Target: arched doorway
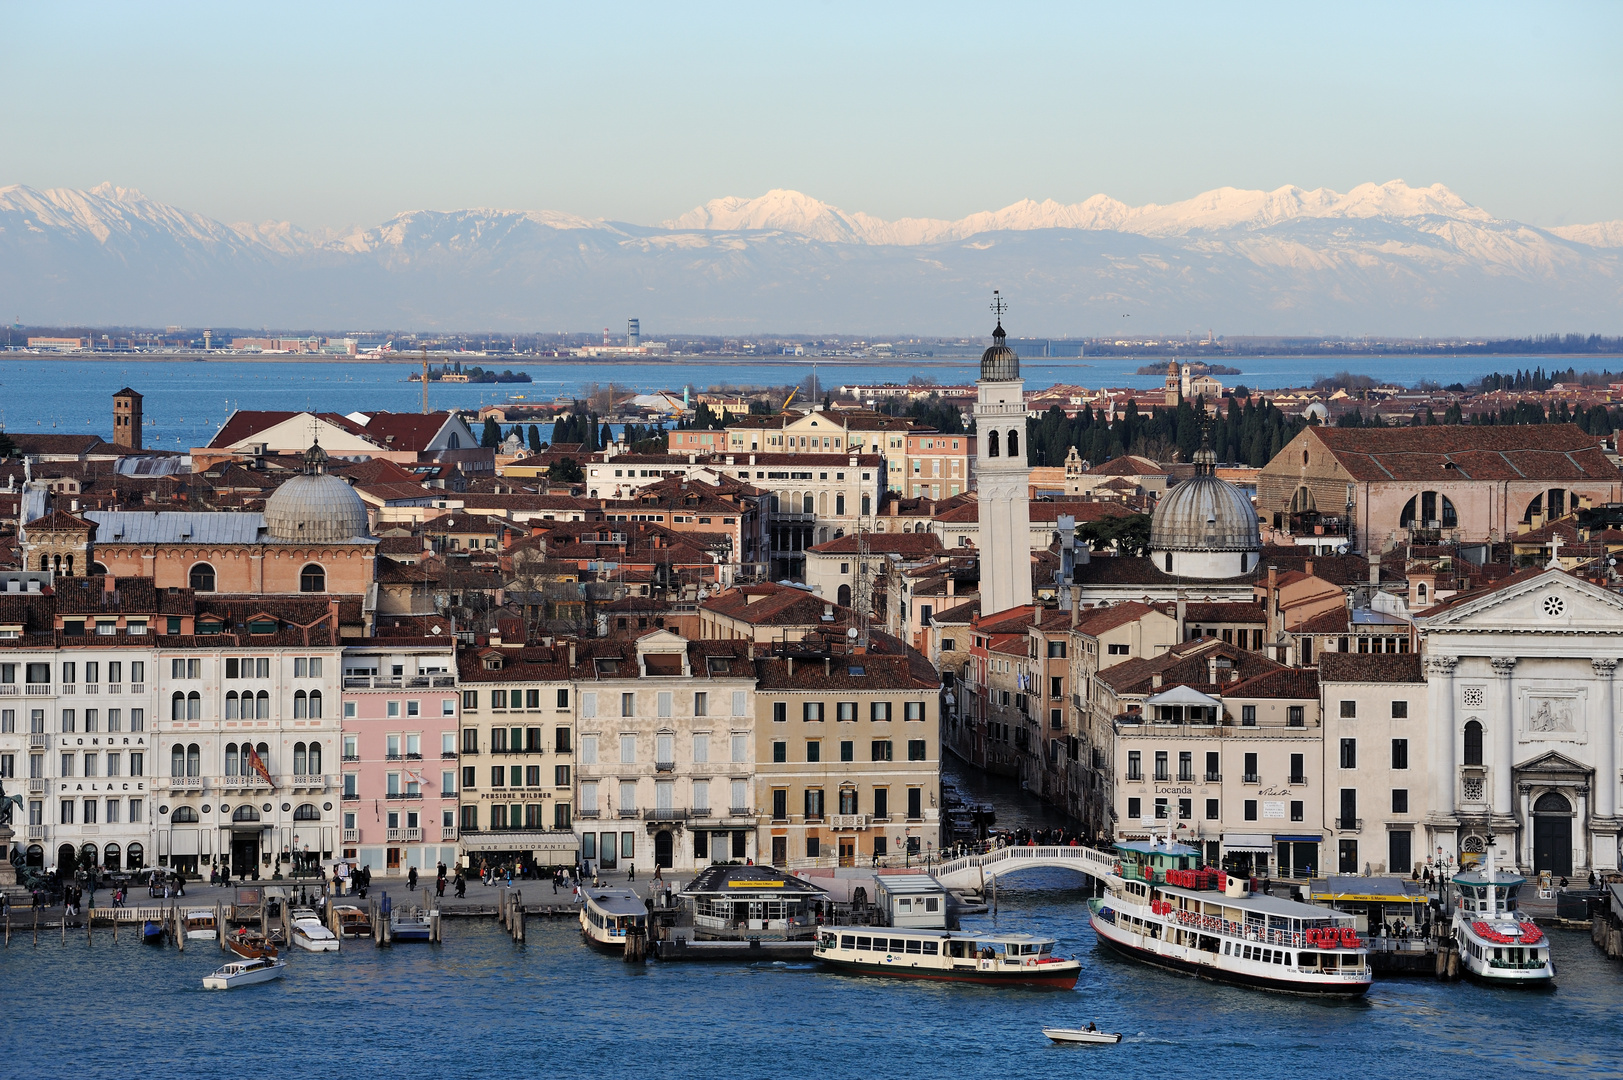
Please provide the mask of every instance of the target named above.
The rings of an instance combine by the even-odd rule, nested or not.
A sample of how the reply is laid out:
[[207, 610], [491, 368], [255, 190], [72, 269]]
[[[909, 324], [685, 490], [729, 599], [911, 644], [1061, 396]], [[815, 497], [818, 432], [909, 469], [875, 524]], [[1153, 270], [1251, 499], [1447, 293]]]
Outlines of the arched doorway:
[[30, 844], [25, 853], [25, 865], [29, 867], [44, 870], [44, 855], [42, 846], [38, 844]]
[[1552, 791], [1540, 796], [1533, 805], [1534, 872], [1547, 870], [1557, 877], [1570, 877], [1573, 871], [1572, 858], [1572, 811], [1570, 802], [1563, 795]]
[[673, 841], [671, 831], [663, 830], [655, 834], [654, 841], [654, 859], [656, 868], [671, 868], [673, 864]]
[[57, 870], [64, 875], [70, 875], [77, 867], [78, 857], [76, 848], [71, 844], [61, 844], [57, 856]]
[[232, 820], [230, 873], [240, 877], [244, 875], [257, 879], [260, 859], [260, 839], [259, 812], [251, 805], [245, 804], [238, 807], [233, 813]]

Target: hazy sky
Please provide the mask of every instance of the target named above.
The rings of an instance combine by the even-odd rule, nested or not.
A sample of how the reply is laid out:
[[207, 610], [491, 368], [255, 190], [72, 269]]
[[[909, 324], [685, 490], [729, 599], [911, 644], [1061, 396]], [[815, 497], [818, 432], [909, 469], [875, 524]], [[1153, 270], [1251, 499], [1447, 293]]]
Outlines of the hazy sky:
[[1175, 201], [1215, 187], [1350, 186], [1366, 181], [1441, 182], [1495, 214], [1545, 226], [1623, 218], [1623, 4], [978, 4], [522, 4], [107, 4], [1, 2], [0, 184], [87, 187], [106, 179], [224, 220], [288, 219], [305, 226], [373, 225], [406, 208], [540, 207], [651, 224], [712, 198], [791, 186], [853, 212], [953, 218], [1027, 197], [1075, 202], [1100, 191], [1133, 204]]

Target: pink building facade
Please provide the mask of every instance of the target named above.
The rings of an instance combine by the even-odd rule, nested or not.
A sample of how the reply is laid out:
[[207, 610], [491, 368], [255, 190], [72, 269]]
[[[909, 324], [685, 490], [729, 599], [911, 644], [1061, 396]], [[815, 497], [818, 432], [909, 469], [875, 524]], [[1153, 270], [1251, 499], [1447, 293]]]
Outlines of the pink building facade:
[[438, 864], [456, 865], [459, 778], [457, 744], [460, 716], [453, 641], [430, 638], [374, 639], [345, 649], [343, 664], [341, 845], [343, 858], [379, 877], [404, 876], [412, 869], [431, 880]]

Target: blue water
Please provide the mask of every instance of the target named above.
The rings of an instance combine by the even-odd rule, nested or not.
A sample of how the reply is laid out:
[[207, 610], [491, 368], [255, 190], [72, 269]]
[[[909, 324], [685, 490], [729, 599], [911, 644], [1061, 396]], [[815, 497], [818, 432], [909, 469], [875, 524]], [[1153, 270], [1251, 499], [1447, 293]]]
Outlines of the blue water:
[[[0, 356], [0, 426], [13, 431], [111, 434], [111, 394], [128, 385], [143, 393], [148, 447], [175, 450], [206, 444], [234, 408], [337, 411], [417, 411], [421, 404], [421, 385], [405, 382], [412, 369], [410, 364], [155, 361], [134, 358], [25, 360]], [[740, 361], [704, 360], [633, 364], [584, 364], [568, 359], [525, 364], [483, 359], [484, 366], [530, 373], [531, 384], [430, 384], [430, 407], [476, 410], [480, 405], [520, 397], [530, 402], [582, 396], [593, 384], [642, 391], [734, 385], [790, 385], [812, 373], [811, 360], [758, 360]], [[1268, 388], [1309, 384], [1315, 378], [1347, 367], [1383, 381], [1408, 385], [1422, 379], [1469, 382], [1485, 373], [1559, 362], [1537, 357], [1266, 358], [1225, 360], [1245, 373], [1223, 377], [1224, 384]], [[904, 382], [916, 374], [946, 385], [972, 382], [978, 373], [974, 360], [906, 360], [887, 362], [818, 363], [817, 375], [825, 388], [851, 383]], [[1021, 365], [1028, 389], [1060, 383], [1099, 387], [1147, 387], [1161, 385], [1162, 375], [1136, 375], [1141, 359], [1112, 358], [1096, 360], [1031, 360]]]
[[[201, 978], [221, 962], [219, 950], [193, 942], [184, 955], [99, 932], [93, 944], [45, 935], [37, 948], [21, 933], [0, 956], [0, 1068], [5, 1076], [124, 1080], [130, 1077], [600, 1077], [614, 1075], [772, 1077], [1052, 1078], [1061, 1076], [1212, 1077], [1616, 1076], [1623, 1070], [1623, 965], [1605, 960], [1580, 931], [1551, 933], [1561, 984], [1555, 992], [1501, 990], [1415, 978], [1381, 980], [1364, 1001], [1330, 1003], [1211, 985], [1119, 960], [1097, 948], [1071, 874], [1039, 869], [1000, 886], [998, 928], [1052, 933], [1085, 963], [1073, 992], [1045, 992], [853, 978], [802, 964], [765, 968], [733, 963], [632, 966], [586, 949], [568, 921], [531, 921], [527, 946], [514, 946], [490, 920], [447, 920], [444, 945], [379, 948], [347, 941], [339, 954], [294, 953], [282, 981], [223, 993], [202, 991]], [[1037, 1029], [1046, 1024], [1080, 1025], [1090, 1020], [1129, 1036], [1116, 1047], [1051, 1047]]]

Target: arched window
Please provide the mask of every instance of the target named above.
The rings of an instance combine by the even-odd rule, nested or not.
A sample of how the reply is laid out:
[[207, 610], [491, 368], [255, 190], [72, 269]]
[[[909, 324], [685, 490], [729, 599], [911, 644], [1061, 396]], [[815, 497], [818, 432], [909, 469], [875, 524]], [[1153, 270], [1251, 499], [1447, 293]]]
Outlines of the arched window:
[[181, 777], [185, 775], [185, 755], [183, 746], [178, 744], [172, 747], [171, 756], [171, 769], [170, 776], [175, 777]]
[[319, 775], [322, 770], [322, 748], [320, 742], [311, 742], [308, 747], [308, 765], [309, 775]]
[[1312, 512], [1316, 511], [1316, 504], [1310, 488], [1305, 485], [1300, 485], [1293, 495], [1290, 505], [1290, 513], [1295, 514]]
[[320, 718], [322, 715], [322, 696], [320, 691], [311, 691], [309, 694], [309, 710], [308, 714], [310, 718]]
[[861, 498], [861, 515], [866, 516], [871, 515], [871, 498], [870, 494], [863, 494]]
[[814, 495], [810, 492], [805, 492], [802, 498], [802, 512], [809, 515], [815, 513]]
[[139, 870], [144, 868], [144, 849], [140, 843], [130, 843], [125, 856], [127, 870]]
[[98, 562], [93, 562], [91, 568], [91, 574], [105, 576], [108, 572], [106, 567], [102, 564]]
[[1427, 597], [1427, 588], [1426, 583], [1422, 582], [1417, 584], [1417, 598], [1420, 604], [1425, 604]]
[[851, 600], [851, 587], [847, 584], [841, 584], [837, 591], [837, 603], [841, 606], [850, 606]]
[[320, 821], [320, 811], [314, 804], [306, 803], [298, 806], [294, 811], [293, 820], [298, 821]]
[[189, 575], [190, 587], [194, 590], [200, 592], [215, 592], [216, 582], [215, 572], [212, 566], [206, 563], [198, 563], [192, 567]]
[[1400, 515], [1400, 527], [1438, 528], [1449, 529], [1457, 527], [1458, 523], [1456, 509], [1448, 498], [1434, 491], [1424, 491], [1407, 501]]
[[238, 776], [241, 772], [238, 747], [235, 742], [226, 744], [225, 751], [225, 772], [227, 776]]
[[1478, 766], [1483, 765], [1483, 728], [1480, 722], [1472, 720], [1466, 723], [1464, 730], [1464, 745], [1463, 750], [1464, 764]]
[[233, 822], [256, 822], [260, 820], [260, 815], [258, 810], [250, 804], [242, 804], [233, 811], [232, 818]]
[[270, 719], [270, 705], [268, 692], [263, 690], [258, 692], [255, 703], [256, 707], [255, 715], [257, 719]]
[[999, 456], [999, 438], [997, 430], [992, 430], [988, 432], [988, 457], [995, 458]]
[[325, 573], [324, 568], [316, 564], [311, 564], [304, 567], [300, 576], [300, 591], [308, 593], [320, 593], [325, 591]]
[[453, 432], [449, 434], [447, 442], [447, 448], [453, 450], [460, 449], [461, 445], [459, 433]]
[[198, 744], [192, 743], [187, 745], [186, 762], [186, 776], [191, 777], [200, 777], [200, 748]]
[[239, 718], [239, 699], [236, 691], [231, 691], [227, 693], [225, 701], [225, 719], [230, 720]]
[[201, 700], [200, 693], [196, 691], [192, 691], [187, 695], [186, 704], [186, 714], [188, 720], [197, 720], [201, 719]]
[[1011, 458], [1017, 457], [1019, 453], [1019, 439], [1017, 431], [1009, 430], [1007, 438], [1007, 456]]
[[112, 871], [119, 869], [122, 851], [119, 845], [115, 843], [107, 843], [103, 849], [102, 855], [106, 869]]
[[1542, 795], [1537, 799], [1532, 808], [1535, 813], [1568, 814], [1572, 812], [1572, 805], [1563, 795], [1552, 791]]
[[177, 691], [172, 695], [171, 721], [183, 721], [185, 718], [185, 695], [181, 692]]
[[199, 818], [198, 812], [194, 807], [182, 806], [175, 809], [171, 817], [172, 823], [179, 824], [197, 823]]
[[1164, 556], [1164, 568], [1165, 572], [1170, 573], [1173, 571], [1173, 556], [1171, 552], [1166, 552]]
[[271, 771], [271, 765], [268, 745], [262, 741], [255, 748], [261, 765], [262, 765], [267, 772]]
[[306, 744], [301, 741], [294, 744], [293, 755], [293, 774], [298, 775], [306, 775], [306, 763], [307, 759]]
[[842, 493], [837, 493], [835, 499], [835, 512], [836, 516], [844, 516], [846, 512], [845, 507], [845, 495]]
[[50, 558], [48, 554], [41, 554], [39, 570], [42, 572], [49, 572], [50, 568]]
[[307, 696], [304, 690], [299, 690], [294, 694], [293, 709], [293, 715], [295, 719], [307, 717]]
[[[66, 576], [72, 577], [74, 573], [74, 556], [70, 553], [65, 558]], [[94, 845], [86, 845], [93, 850]]]

